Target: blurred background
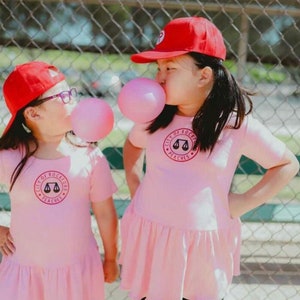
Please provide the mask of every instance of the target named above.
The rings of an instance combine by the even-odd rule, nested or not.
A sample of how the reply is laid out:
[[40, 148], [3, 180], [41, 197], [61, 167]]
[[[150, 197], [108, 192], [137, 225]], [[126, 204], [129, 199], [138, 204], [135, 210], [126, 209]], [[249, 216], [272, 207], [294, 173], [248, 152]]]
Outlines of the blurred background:
[[[130, 54], [154, 47], [161, 28], [173, 18], [185, 16], [203, 16], [213, 21], [223, 34], [227, 49], [226, 65], [235, 76], [241, 85], [257, 93], [253, 98], [255, 115], [299, 157], [300, 151], [300, 0], [270, 0], [186, 1], [116, 0], [102, 1], [98, 0], [74, 1], [44, 0], [0, 1], [0, 133], [9, 118], [9, 114], [4, 104], [2, 93], [2, 84], [15, 65], [33, 60], [41, 60], [54, 64], [64, 72], [70, 85], [78, 89], [80, 98], [95, 97], [102, 98], [110, 104], [115, 114], [115, 123], [113, 131], [105, 138], [98, 143], [102, 151], [110, 147], [118, 150], [123, 144], [132, 123], [121, 115], [117, 105], [117, 97], [124, 84], [136, 77], [153, 77], [155, 73], [155, 65], [136, 65], [130, 62]], [[298, 175], [282, 192], [259, 210], [242, 218], [243, 224], [242, 275], [235, 280], [227, 299], [266, 300], [300, 299], [300, 180]], [[129, 201], [129, 197], [123, 171], [116, 168], [112, 165], [112, 171], [119, 188], [115, 201], [120, 218]], [[243, 191], [260, 178], [256, 169], [251, 171], [240, 165], [240, 171], [235, 177], [232, 187], [234, 191]], [[10, 208], [6, 190], [2, 187], [0, 195], [0, 222], [9, 224]], [[107, 299], [129, 299], [126, 292], [120, 291], [117, 282], [106, 287]]]

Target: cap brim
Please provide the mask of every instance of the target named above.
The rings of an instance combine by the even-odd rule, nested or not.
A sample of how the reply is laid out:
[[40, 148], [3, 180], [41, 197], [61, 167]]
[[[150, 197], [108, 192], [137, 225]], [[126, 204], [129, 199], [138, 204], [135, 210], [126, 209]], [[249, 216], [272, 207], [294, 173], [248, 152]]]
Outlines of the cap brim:
[[163, 52], [151, 50], [149, 51], [145, 51], [137, 54], [133, 54], [131, 57], [131, 60], [136, 63], [148, 63], [153, 62], [159, 59], [165, 59], [174, 57], [182, 55], [187, 53], [191, 51], [187, 50], [183, 51], [177, 51]]

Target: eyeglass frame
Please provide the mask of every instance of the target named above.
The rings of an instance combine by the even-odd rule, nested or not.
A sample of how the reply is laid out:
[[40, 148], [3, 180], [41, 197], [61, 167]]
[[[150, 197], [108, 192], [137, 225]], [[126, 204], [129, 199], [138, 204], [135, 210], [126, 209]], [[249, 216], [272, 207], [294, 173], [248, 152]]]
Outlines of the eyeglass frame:
[[[61, 101], [65, 104], [67, 104], [72, 101], [72, 97], [77, 97], [78, 95], [77, 89], [74, 86], [73, 88], [69, 88], [71, 89], [67, 91], [63, 91], [57, 94], [47, 97], [41, 99], [37, 99], [34, 104], [37, 105], [39, 105], [45, 102], [59, 97]], [[63, 93], [65, 93], [65, 96], [62, 96]], [[68, 100], [66, 101], [65, 99], [67, 98]]]

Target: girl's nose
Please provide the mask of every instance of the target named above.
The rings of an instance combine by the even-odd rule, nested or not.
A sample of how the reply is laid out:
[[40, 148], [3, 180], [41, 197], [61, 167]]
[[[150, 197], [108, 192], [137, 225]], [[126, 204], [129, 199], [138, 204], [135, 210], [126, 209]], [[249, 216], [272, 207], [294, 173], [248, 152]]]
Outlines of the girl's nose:
[[164, 80], [166, 79], [161, 79], [159, 83], [161, 84], [159, 85], [164, 85], [166, 81]]
[[165, 83], [165, 78], [162, 76], [156, 76], [156, 80], [160, 85], [164, 85]]

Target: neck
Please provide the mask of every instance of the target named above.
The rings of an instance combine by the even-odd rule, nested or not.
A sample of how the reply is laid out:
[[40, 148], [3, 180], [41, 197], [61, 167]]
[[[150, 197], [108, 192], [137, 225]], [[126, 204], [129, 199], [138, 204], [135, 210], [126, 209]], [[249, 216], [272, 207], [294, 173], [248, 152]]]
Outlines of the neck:
[[178, 105], [178, 109], [177, 114], [183, 116], [190, 117], [194, 117], [201, 107], [203, 105], [204, 101], [204, 100], [200, 102], [192, 102], [188, 104], [180, 105]]
[[180, 115], [190, 117], [194, 117], [203, 105], [206, 100], [208, 96], [209, 92], [208, 90], [204, 90], [199, 92], [199, 96], [190, 99], [190, 101], [187, 101], [183, 103], [185, 104], [178, 105], [178, 110], [177, 114]]
[[44, 159], [54, 159], [62, 157], [63, 155], [59, 148], [64, 139], [64, 135], [58, 135], [60, 136], [55, 136], [47, 137], [43, 136], [41, 139], [41, 137], [37, 137], [38, 144], [38, 148], [35, 154], [36, 157]]

